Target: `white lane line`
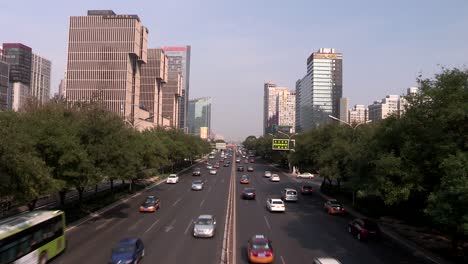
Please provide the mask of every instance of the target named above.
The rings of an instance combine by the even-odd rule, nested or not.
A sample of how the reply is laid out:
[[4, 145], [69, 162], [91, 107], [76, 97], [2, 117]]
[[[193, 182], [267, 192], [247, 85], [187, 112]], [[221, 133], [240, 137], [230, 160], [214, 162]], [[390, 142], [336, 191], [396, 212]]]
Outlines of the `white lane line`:
[[112, 219], [108, 219], [103, 222], [103, 223], [96, 227], [96, 231], [97, 230], [101, 229], [107, 226], [110, 221], [112, 221]]
[[150, 231], [159, 221], [159, 219], [158, 219], [143, 233], [146, 233]]
[[286, 264], [285, 260], [284, 260], [283, 256], [280, 256], [280, 258], [282, 262], [282, 264]]
[[203, 199], [200, 204], [200, 209], [202, 207], [205, 201], [205, 199]]
[[182, 199], [183, 198], [180, 198], [178, 199], [174, 202], [172, 206], [176, 206]]
[[271, 229], [271, 227], [268, 220], [266, 216], [264, 216], [265, 221], [268, 228]]
[[136, 228], [144, 219], [145, 218], [140, 218], [137, 222], [128, 228], [128, 230], [132, 230]]
[[169, 225], [164, 228], [164, 230], [166, 233], [172, 230], [173, 228], [174, 230], [174, 225], [176, 221], [176, 219], [174, 219]]
[[191, 219], [187, 227], [184, 232], [184, 234], [187, 234], [189, 230], [189, 229], [192, 225], [193, 221], [193, 219]]

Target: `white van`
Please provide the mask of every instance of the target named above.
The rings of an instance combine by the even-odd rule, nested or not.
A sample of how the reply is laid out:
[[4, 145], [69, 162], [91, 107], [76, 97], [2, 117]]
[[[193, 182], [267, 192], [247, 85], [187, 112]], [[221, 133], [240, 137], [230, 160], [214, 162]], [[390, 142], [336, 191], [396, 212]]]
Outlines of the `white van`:
[[285, 188], [282, 192], [282, 200], [287, 201], [292, 201], [296, 202], [298, 200], [297, 191], [295, 189], [289, 188]]

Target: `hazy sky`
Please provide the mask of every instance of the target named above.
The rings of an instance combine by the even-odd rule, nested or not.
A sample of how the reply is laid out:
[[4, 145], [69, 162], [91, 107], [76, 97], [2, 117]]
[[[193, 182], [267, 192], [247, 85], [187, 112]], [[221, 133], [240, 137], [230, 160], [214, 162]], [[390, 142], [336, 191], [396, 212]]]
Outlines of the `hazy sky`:
[[251, 134], [258, 135], [262, 134], [263, 106], [263, 81], [271, 81], [294, 90], [296, 80], [305, 76], [307, 56], [321, 47], [331, 47], [344, 54], [344, 96], [350, 97], [350, 104], [368, 104], [389, 94], [402, 94], [407, 87], [415, 84], [415, 78], [421, 73], [428, 78], [440, 69], [440, 65], [450, 67], [463, 67], [468, 62], [468, 0], [352, 0], [336, 1], [218, 0], [194, 1], [168, 0], [128, 0], [42, 0], [16, 1], [2, 1], [0, 11], [0, 42], [20, 42], [32, 47], [33, 51], [52, 60], [52, 92], [56, 92], [65, 69], [68, 29], [68, 17], [74, 15], [86, 15], [87, 9], [111, 9], [120, 14], [137, 14], [149, 31], [149, 47], [188, 44], [192, 46], [190, 91], [190, 98], [209, 96], [213, 97], [212, 116], [213, 130], [229, 139], [242, 139]]

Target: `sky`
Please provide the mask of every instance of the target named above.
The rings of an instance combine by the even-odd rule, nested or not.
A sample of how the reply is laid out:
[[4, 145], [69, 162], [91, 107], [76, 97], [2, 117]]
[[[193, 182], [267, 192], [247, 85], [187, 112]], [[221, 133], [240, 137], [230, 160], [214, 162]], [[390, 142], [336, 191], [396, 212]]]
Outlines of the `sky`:
[[59, 0], [17, 0], [13, 1], [2, 1], [0, 11], [0, 42], [19, 42], [29, 46], [37, 53], [52, 61], [52, 94], [58, 90], [59, 83], [65, 72], [69, 16], [85, 15], [89, 9], [112, 9], [118, 14], [137, 14], [149, 31], [149, 47], [192, 45], [190, 92], [190, 98], [210, 96], [212, 100], [212, 129], [229, 140], [241, 140], [250, 135], [262, 134], [263, 110], [263, 82], [270, 81], [294, 90], [296, 80], [305, 76], [307, 56], [321, 48], [334, 48], [343, 55], [343, 96], [350, 98], [350, 106], [357, 104], [369, 104], [390, 94], [403, 94], [407, 87], [414, 86], [419, 75], [430, 78], [444, 67], [466, 68], [468, 63], [468, 0], [462, 0], [339, 0], [331, 1], [299, 0], [280, 1], [274, 0], [165, 0], [81, 0], [77, 1]]

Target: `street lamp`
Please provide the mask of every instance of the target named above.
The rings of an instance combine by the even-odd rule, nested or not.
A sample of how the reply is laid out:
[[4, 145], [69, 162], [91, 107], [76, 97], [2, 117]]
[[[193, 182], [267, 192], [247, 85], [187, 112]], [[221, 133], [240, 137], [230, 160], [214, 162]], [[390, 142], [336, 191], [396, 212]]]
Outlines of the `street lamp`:
[[[352, 129], [353, 129], [353, 135], [352, 139], [354, 143], [355, 139], [355, 134], [356, 128], [363, 124], [366, 124], [372, 122], [372, 120], [368, 120], [362, 123], [358, 123], [358, 124], [354, 126], [351, 124], [347, 122], [335, 117], [331, 115], [328, 115], [328, 117], [334, 120], [338, 121], [347, 125]], [[352, 204], [354, 207], [355, 203], [355, 192], [353, 189], [352, 194]]]

